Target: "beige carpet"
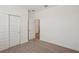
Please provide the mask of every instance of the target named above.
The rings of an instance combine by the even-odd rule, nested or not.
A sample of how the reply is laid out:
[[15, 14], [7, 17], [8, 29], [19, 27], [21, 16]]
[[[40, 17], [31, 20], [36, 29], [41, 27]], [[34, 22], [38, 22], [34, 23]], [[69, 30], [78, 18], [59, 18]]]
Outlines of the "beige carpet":
[[10, 48], [3, 51], [1, 52], [4, 53], [74, 53], [78, 52], [67, 48], [66, 48], [53, 44], [48, 43], [43, 41], [37, 40], [32, 40], [26, 43], [15, 46]]

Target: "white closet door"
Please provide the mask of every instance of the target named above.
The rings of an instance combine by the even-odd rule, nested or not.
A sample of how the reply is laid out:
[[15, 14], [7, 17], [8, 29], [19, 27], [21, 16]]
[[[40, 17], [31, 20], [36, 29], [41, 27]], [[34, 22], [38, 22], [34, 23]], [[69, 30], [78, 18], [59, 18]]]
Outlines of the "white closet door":
[[9, 46], [8, 33], [8, 15], [1, 13], [0, 14], [0, 51], [8, 48]]
[[21, 21], [20, 17], [16, 16], [10, 16], [10, 47], [20, 44], [20, 21]]

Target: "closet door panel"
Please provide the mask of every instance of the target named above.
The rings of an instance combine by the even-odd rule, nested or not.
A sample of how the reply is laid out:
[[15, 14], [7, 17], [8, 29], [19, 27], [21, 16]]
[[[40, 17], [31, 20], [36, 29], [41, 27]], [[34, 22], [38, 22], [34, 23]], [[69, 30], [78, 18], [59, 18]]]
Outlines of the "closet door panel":
[[14, 16], [10, 16], [10, 47], [20, 44], [20, 17]]

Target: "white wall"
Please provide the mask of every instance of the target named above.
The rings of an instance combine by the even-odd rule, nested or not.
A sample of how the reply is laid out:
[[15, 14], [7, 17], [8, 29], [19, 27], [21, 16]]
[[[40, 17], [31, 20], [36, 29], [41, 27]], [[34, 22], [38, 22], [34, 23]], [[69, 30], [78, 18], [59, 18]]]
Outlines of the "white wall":
[[[21, 43], [27, 42], [28, 39], [27, 39], [28, 36], [27, 36], [27, 20], [28, 20], [28, 12], [27, 12], [28, 10], [25, 8], [19, 6], [2, 6], [0, 5], [0, 14], [5, 14], [5, 17], [8, 18], [8, 14], [11, 14], [11, 15], [16, 15], [21, 17]], [[3, 24], [6, 23], [7, 25], [6, 27], [8, 26], [8, 23], [7, 23], [8, 22], [8, 19], [4, 20], [4, 22], [2, 22], [2, 19], [5, 19], [0, 17], [1, 19], [0, 22], [2, 22]], [[9, 39], [9, 37], [8, 37], [8, 32], [7, 33], [5, 36], [7, 36], [7, 38], [6, 39]], [[8, 28], [6, 28], [7, 30], [8, 31]], [[0, 39], [0, 42], [2, 39]], [[1, 29], [2, 27], [0, 27]], [[5, 42], [3, 42], [4, 44]], [[4, 45], [2, 45], [4, 47]], [[4, 30], [4, 27], [3, 30]], [[0, 35], [1, 36], [2, 34]], [[7, 22], [6, 21], [7, 20]], [[2, 50], [0, 49], [0, 50]], [[7, 15], [7, 16], [6, 16]], [[1, 26], [2, 26], [2, 25]], [[4, 36], [4, 35], [3, 35]], [[0, 45], [1, 46], [1, 45]]]
[[38, 15], [40, 19], [40, 29], [41, 35], [40, 33], [41, 37], [41, 41], [42, 40], [52, 43], [57, 44], [64, 47], [70, 48], [76, 50], [78, 50], [79, 52], [79, 6], [56, 6], [58, 7], [47, 8], [49, 9], [38, 12], [37, 16]]
[[2, 14], [0, 12], [0, 51], [4, 49], [9, 47], [9, 43], [8, 34], [8, 15]]

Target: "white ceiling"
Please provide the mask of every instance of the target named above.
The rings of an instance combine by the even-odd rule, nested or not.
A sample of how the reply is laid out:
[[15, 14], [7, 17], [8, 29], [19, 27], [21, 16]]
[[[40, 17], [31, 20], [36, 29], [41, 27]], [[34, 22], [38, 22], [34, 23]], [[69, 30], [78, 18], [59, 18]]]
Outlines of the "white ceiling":
[[[32, 11], [32, 10], [39, 11], [52, 7], [56, 7], [58, 5], [0, 5], [2, 7], [6, 7], [13, 6], [17, 6], [22, 7], [28, 9]], [[49, 7], [44, 7], [44, 6], [48, 6]]]
[[48, 7], [44, 7], [44, 5], [25, 5], [21, 6], [24, 7], [30, 10], [41, 11], [39, 10], [44, 10], [44, 9], [52, 7], [56, 7], [56, 5], [48, 5]]

